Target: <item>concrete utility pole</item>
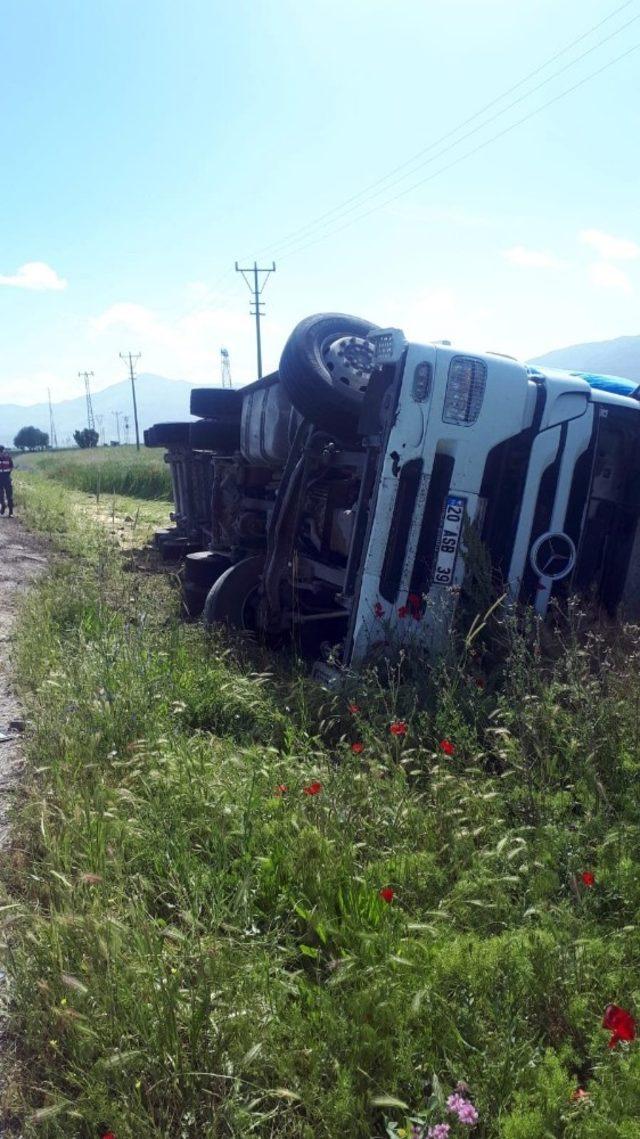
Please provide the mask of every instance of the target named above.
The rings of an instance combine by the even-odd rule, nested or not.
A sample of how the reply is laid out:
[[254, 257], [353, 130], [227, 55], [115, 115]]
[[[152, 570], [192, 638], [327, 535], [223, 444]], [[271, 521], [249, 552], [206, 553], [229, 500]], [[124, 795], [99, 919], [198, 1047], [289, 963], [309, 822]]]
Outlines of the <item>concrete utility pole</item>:
[[112, 414], [116, 420], [117, 436], [118, 443], [120, 444], [121, 440], [120, 425], [120, 418], [122, 413], [118, 411], [114, 411]]
[[[250, 308], [250, 314], [255, 316], [256, 324], [257, 357], [258, 379], [262, 378], [261, 332], [260, 327], [260, 319], [263, 313], [263, 303], [260, 299], [270, 275], [276, 271], [276, 264], [272, 262], [272, 268], [259, 268], [255, 260], [252, 268], [240, 268], [237, 261], [235, 265], [235, 271], [241, 273], [252, 295], [253, 312]], [[245, 274], [253, 274], [253, 284]], [[260, 274], [265, 274], [264, 280], [260, 286]]]
[[86, 372], [78, 372], [78, 377], [83, 379], [85, 388], [87, 415], [87, 425], [90, 430], [95, 430], [95, 420], [93, 411], [89, 379], [94, 377], [94, 372], [84, 371]]
[[53, 408], [52, 406], [50, 389], [47, 389], [48, 394], [49, 416], [50, 423], [49, 444], [52, 449], [56, 449], [58, 445], [53, 413]]
[[140, 450], [139, 428], [135, 384], [135, 373], [134, 369], [135, 365], [141, 356], [141, 353], [133, 354], [130, 352], [126, 354], [120, 352], [120, 357], [125, 363], [128, 359], [132, 390], [136, 445], [136, 450]]

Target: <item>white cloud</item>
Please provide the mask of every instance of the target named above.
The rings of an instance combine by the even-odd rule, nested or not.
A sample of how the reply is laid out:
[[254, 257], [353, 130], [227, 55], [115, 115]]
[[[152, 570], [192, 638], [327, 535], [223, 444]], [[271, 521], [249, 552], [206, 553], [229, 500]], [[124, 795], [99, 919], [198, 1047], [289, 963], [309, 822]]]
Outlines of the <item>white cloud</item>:
[[[139, 370], [199, 382], [219, 383], [220, 378], [220, 347], [227, 347], [231, 355], [232, 375], [236, 384], [255, 379], [255, 325], [244, 304], [236, 306], [232, 307], [219, 305], [200, 306], [169, 319], [148, 307], [132, 302], [116, 302], [90, 322], [90, 332], [117, 358], [117, 351], [130, 349], [143, 353]], [[270, 317], [263, 325], [263, 355], [266, 368], [277, 363], [282, 344], [288, 332]]]
[[45, 263], [36, 261], [26, 263], [20, 267], [14, 275], [0, 275], [0, 285], [36, 291], [63, 291], [67, 286], [67, 281], [59, 276], [55, 270]]
[[596, 229], [588, 229], [580, 232], [579, 238], [582, 243], [595, 249], [604, 260], [633, 260], [640, 257], [640, 245], [631, 240], [612, 236]]
[[511, 264], [526, 268], [555, 269], [564, 267], [564, 262], [549, 252], [531, 249], [522, 245], [518, 245], [503, 251], [503, 257]]
[[589, 278], [592, 283], [599, 287], [622, 291], [628, 294], [634, 291], [630, 280], [627, 274], [617, 266], [604, 262], [597, 262], [590, 266], [589, 271]]

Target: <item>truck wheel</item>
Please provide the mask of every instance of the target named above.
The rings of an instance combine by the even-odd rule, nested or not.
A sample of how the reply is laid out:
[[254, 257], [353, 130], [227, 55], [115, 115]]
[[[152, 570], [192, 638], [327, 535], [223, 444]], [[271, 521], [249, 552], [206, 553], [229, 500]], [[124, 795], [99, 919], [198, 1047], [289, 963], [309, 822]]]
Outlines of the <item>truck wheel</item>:
[[239, 422], [242, 408], [242, 392], [218, 388], [196, 388], [191, 390], [190, 401], [190, 411], [192, 415], [206, 418], [231, 417]]
[[342, 437], [351, 436], [355, 432], [365, 389], [368, 384], [373, 364], [373, 348], [367, 337], [374, 325], [358, 318], [347, 315], [330, 313], [310, 316], [298, 324], [286, 343], [280, 360], [279, 375], [284, 388], [295, 408], [307, 419], [328, 433]]
[[235, 629], [255, 630], [255, 609], [253, 604], [256, 600], [264, 563], [264, 555], [256, 555], [244, 559], [226, 570], [211, 587], [205, 603], [203, 615], [206, 625], [225, 623]]
[[214, 583], [230, 566], [229, 558], [212, 552], [202, 550], [187, 555], [184, 565], [184, 578], [185, 582], [205, 588], [207, 592]]
[[178, 446], [189, 447], [189, 431], [191, 424], [188, 422], [167, 422], [153, 425], [149, 432], [153, 441], [151, 445], [154, 446], [174, 447]]
[[240, 446], [240, 420], [226, 416], [213, 419], [202, 419], [190, 425], [190, 445], [192, 449], [217, 452], [222, 452], [228, 454], [238, 450]]

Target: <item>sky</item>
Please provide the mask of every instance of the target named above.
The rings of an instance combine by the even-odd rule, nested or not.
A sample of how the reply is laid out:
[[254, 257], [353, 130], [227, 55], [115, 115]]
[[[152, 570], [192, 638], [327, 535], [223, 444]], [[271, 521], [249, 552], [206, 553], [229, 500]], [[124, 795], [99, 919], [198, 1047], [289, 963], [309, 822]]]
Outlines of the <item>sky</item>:
[[640, 333], [640, 49], [640, 0], [300, 0], [0, 0], [0, 402], [28, 403], [83, 394], [78, 371], [93, 370], [96, 390], [125, 377], [119, 352], [141, 352], [140, 370], [195, 382], [220, 382], [220, 348], [228, 349], [235, 384], [256, 379], [255, 340], [249, 292], [233, 263], [277, 265], [264, 290], [263, 350], [265, 371], [276, 367], [282, 346], [297, 321], [315, 311], [348, 311], [379, 325], [400, 327], [414, 341], [447, 338], [473, 350], [489, 349], [527, 358], [567, 344]]

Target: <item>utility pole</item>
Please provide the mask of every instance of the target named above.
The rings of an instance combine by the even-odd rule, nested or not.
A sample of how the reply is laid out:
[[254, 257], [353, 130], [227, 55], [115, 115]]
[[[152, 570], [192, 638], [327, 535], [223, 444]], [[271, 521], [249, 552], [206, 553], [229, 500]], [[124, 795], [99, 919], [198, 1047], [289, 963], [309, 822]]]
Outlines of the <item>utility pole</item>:
[[118, 411], [111, 412], [116, 420], [117, 438], [119, 445], [121, 441], [120, 426], [120, 417], [122, 413]]
[[95, 430], [95, 422], [92, 404], [90, 385], [89, 380], [95, 376], [93, 372], [86, 371], [84, 372], [78, 372], [78, 376], [84, 380], [86, 400], [87, 418], [87, 425], [90, 430]]
[[141, 358], [141, 353], [133, 354], [130, 352], [126, 354], [120, 352], [120, 357], [125, 363], [128, 359], [132, 391], [136, 444], [136, 450], [140, 450], [139, 428], [135, 384], [135, 372], [134, 370], [135, 364]]
[[49, 414], [50, 426], [49, 441], [51, 449], [56, 449], [58, 446], [54, 420], [50, 389], [47, 389], [48, 395]]
[[230, 368], [230, 359], [228, 350], [224, 347], [220, 349], [221, 359], [221, 372], [222, 388], [232, 389], [233, 387]]
[[124, 415], [123, 419], [124, 433], [124, 440], [126, 446], [129, 442], [130, 420], [128, 415]]
[[[260, 319], [263, 313], [263, 303], [260, 299], [270, 275], [276, 271], [276, 264], [272, 262], [272, 268], [259, 268], [255, 260], [252, 268], [242, 268], [235, 261], [235, 271], [241, 273], [252, 295], [253, 312], [250, 308], [250, 314], [255, 316], [256, 326], [258, 379], [262, 379], [262, 365]], [[249, 279], [246, 274], [253, 274], [253, 285]], [[260, 274], [265, 274], [262, 284], [260, 286]]]
[[104, 430], [103, 426], [104, 420], [104, 414], [99, 414], [95, 416], [96, 423], [99, 433], [99, 439], [104, 446]]

